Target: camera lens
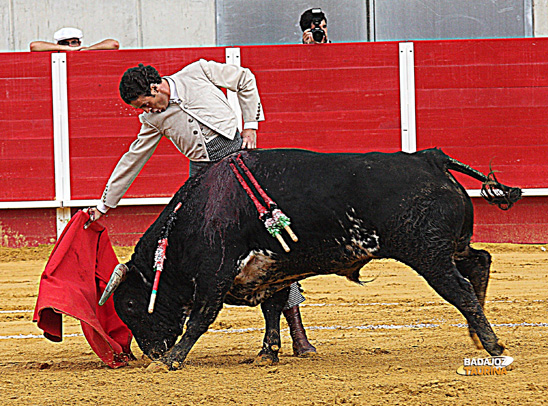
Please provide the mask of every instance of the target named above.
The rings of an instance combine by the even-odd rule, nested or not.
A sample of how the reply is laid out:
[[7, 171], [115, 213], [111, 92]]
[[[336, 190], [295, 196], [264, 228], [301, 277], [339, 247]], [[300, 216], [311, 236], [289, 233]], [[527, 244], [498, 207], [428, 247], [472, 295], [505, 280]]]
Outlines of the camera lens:
[[312, 36], [315, 42], [322, 42], [325, 36], [325, 33], [321, 28], [317, 27], [315, 29], [314, 27], [311, 31]]

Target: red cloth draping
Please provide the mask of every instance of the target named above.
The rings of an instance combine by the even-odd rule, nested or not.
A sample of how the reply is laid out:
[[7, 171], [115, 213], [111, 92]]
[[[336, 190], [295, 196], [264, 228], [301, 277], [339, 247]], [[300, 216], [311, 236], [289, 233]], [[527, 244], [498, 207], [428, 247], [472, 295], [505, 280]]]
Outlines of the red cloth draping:
[[103, 306], [98, 306], [98, 301], [118, 261], [111, 244], [106, 228], [97, 222], [92, 223], [85, 231], [83, 226], [90, 216], [85, 212], [80, 210], [72, 217], [55, 246], [41, 277], [39, 292], [33, 319], [44, 332], [44, 336], [52, 341], [58, 342], [62, 341], [62, 313], [80, 320], [84, 335], [94, 352], [110, 367], [115, 368], [127, 365], [128, 360], [134, 359], [130, 349], [132, 334], [115, 312], [112, 296]]

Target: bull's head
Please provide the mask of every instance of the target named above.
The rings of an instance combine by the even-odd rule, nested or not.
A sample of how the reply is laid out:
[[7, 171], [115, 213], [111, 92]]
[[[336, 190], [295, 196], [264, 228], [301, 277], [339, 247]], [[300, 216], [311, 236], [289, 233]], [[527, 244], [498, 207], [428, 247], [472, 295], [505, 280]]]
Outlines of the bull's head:
[[148, 313], [148, 306], [152, 288], [152, 284], [138, 268], [131, 261], [127, 264], [121, 264], [116, 267], [101, 299], [100, 304], [104, 303], [114, 292], [114, 303], [117, 314], [132, 332], [143, 353], [155, 360], [171, 349], [182, 332], [190, 304], [184, 305], [181, 294], [173, 295], [166, 289], [161, 290], [153, 313]]

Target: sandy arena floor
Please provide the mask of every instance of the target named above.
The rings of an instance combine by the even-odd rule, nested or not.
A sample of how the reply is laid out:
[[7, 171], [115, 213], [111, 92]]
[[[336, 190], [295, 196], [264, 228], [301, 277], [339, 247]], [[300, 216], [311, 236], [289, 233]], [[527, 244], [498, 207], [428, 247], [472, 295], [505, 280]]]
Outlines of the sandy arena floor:
[[[463, 317], [429, 288], [423, 280], [407, 267], [393, 261], [376, 261], [362, 269], [362, 279], [377, 278], [361, 288], [340, 277], [315, 277], [303, 282], [307, 299], [301, 310], [309, 337], [320, 353], [316, 358], [301, 359], [293, 357], [286, 323], [282, 322], [283, 353], [277, 366], [259, 367], [250, 364], [261, 346], [263, 321], [259, 308], [225, 307], [217, 320], [191, 351], [184, 370], [172, 372], [151, 372], [145, 368], [149, 364], [134, 342], [133, 349], [139, 359], [128, 367], [115, 370], [107, 368], [92, 351], [82, 335], [79, 323], [67, 316], [64, 320], [65, 340], [61, 343], [53, 343], [45, 339], [31, 320], [41, 274], [51, 247], [15, 249], [0, 248], [0, 395], [3, 405], [209, 405], [490, 405], [548, 405], [548, 246], [475, 244], [490, 251], [494, 259], [488, 293], [487, 316], [515, 359], [514, 369], [501, 376], [461, 376], [455, 373], [465, 357], [486, 357], [488, 353], [475, 349], [467, 334]], [[116, 249], [122, 261], [129, 259], [130, 249]]]

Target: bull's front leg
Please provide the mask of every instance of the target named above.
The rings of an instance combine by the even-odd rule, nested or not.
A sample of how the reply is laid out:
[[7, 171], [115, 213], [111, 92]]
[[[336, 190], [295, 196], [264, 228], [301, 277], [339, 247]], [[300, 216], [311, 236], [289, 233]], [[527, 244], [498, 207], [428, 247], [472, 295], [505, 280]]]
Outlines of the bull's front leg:
[[289, 293], [289, 287], [278, 292], [261, 304], [261, 307], [265, 321], [265, 334], [262, 348], [254, 362], [257, 365], [267, 366], [279, 362], [278, 353], [281, 347], [280, 328], [280, 320], [283, 308], [287, 301]]
[[189, 317], [186, 330], [181, 339], [162, 359], [162, 362], [168, 366], [170, 370], [180, 369], [189, 352], [200, 337], [207, 331], [209, 327], [215, 320], [223, 306], [223, 299], [232, 283], [232, 279], [219, 280], [218, 275], [224, 273], [220, 272], [207, 278], [203, 273], [199, 281], [197, 281], [194, 302]]

